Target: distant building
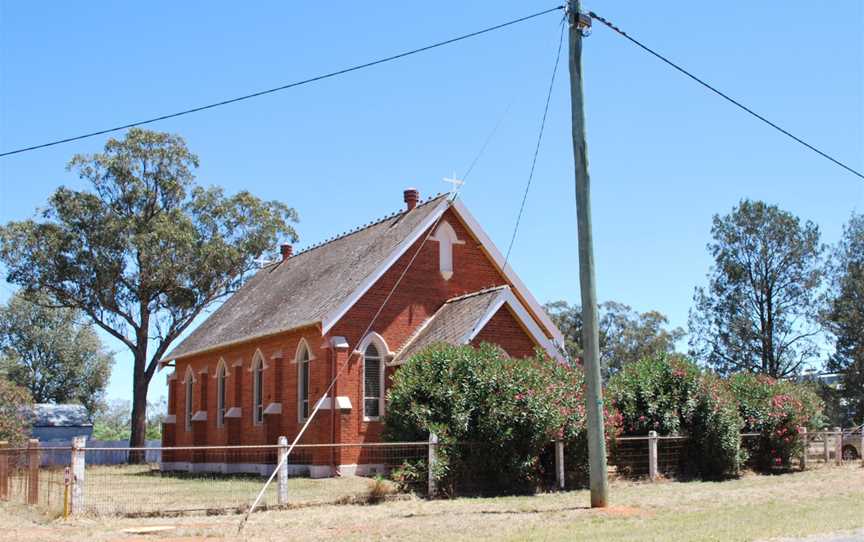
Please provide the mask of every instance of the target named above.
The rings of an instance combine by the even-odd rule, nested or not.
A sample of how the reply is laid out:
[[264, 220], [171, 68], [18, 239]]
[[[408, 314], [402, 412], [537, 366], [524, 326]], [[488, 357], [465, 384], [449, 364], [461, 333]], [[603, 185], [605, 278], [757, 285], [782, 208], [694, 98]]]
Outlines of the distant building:
[[837, 389], [842, 389], [842, 381], [843, 373], [818, 373], [814, 371], [804, 372], [799, 379], [806, 382], [818, 382], [830, 387]]
[[93, 426], [90, 420], [88, 412], [84, 406], [71, 404], [36, 404], [33, 408], [34, 415], [31, 432], [32, 438], [38, 439], [42, 442], [53, 441], [70, 441], [75, 437], [80, 436], [91, 437], [93, 430]]

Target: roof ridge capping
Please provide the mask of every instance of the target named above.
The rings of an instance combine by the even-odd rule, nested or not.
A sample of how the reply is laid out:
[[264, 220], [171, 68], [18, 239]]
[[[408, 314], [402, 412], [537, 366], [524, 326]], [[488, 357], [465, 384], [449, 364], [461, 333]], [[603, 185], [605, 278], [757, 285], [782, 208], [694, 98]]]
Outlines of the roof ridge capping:
[[449, 299], [445, 301], [445, 304], [462, 300], [476, 296], [484, 295], [485, 294], [503, 290], [510, 289], [510, 286], [506, 284], [500, 285], [486, 288], [473, 292], [468, 293], [458, 296]]
[[[299, 251], [292, 256], [293, 258], [324, 246], [379, 224], [392, 218], [404, 215], [411, 211], [406, 210], [396, 211], [390, 214], [385, 215], [365, 224], [360, 225], [307, 247]], [[433, 202], [439, 200], [445, 193], [439, 193], [419, 203], [415, 209], [425, 206]]]

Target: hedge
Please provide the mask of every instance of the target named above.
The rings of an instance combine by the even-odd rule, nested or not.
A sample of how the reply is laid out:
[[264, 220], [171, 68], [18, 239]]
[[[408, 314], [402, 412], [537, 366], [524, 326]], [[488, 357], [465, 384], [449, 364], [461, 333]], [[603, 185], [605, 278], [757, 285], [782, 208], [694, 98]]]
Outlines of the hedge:
[[689, 469], [689, 474], [711, 479], [732, 476], [738, 472], [740, 461], [740, 434], [741, 422], [734, 397], [724, 382], [714, 374], [702, 370], [693, 362], [681, 356], [661, 354], [626, 366], [610, 379], [607, 390], [609, 401], [621, 416], [624, 436], [643, 436], [652, 430], [661, 435], [688, 436], [686, 461], [681, 465]]
[[[388, 395], [388, 408], [385, 419], [385, 439], [392, 441], [425, 440], [431, 432], [439, 437], [440, 446], [435, 476], [444, 492], [454, 492], [469, 479], [474, 483], [471, 490], [483, 493], [532, 492], [539, 488], [554, 475], [548, 460], [550, 444], [555, 439], [565, 440], [571, 484], [583, 481], [587, 468], [586, 414], [584, 404], [585, 382], [581, 368], [556, 362], [540, 355], [534, 358], [514, 359], [507, 357], [498, 347], [486, 344], [479, 347], [435, 345], [416, 355], [396, 371]], [[423, 465], [413, 464], [397, 471], [395, 476], [409, 480], [424, 476]], [[607, 415], [608, 435], [613, 438], [617, 432], [615, 415]]]
[[732, 375], [729, 381], [731, 389], [737, 400], [740, 415], [743, 421], [743, 431], [750, 433], [760, 433], [758, 438], [745, 440], [745, 449], [753, 466], [760, 470], [787, 469], [791, 467], [791, 461], [803, 451], [804, 443], [799, 434], [805, 429], [813, 430], [821, 427], [824, 422], [822, 401], [815, 392], [806, 385], [749, 373]]

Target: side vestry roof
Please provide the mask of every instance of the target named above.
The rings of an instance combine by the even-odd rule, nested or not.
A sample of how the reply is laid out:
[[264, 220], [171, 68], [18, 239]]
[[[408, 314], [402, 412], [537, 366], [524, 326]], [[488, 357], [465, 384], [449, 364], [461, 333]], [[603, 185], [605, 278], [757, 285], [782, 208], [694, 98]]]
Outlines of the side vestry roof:
[[558, 351], [533, 320], [512, 292], [509, 286], [500, 286], [454, 298], [449, 300], [415, 332], [411, 339], [397, 352], [391, 364], [400, 365], [430, 345], [440, 343], [455, 345], [467, 344], [476, 337], [486, 324], [503, 306], [507, 306], [522, 325], [540, 347], [545, 349], [557, 358], [562, 359]]

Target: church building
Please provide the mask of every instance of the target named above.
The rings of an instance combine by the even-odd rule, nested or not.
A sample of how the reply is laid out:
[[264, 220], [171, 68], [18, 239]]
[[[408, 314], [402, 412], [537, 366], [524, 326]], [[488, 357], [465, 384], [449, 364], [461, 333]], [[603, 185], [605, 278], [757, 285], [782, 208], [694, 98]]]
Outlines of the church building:
[[[532, 356], [537, 348], [553, 359], [563, 360], [557, 345], [564, 344], [562, 335], [462, 202], [440, 194], [421, 203], [417, 189], [404, 190], [405, 208], [396, 213], [293, 255], [291, 245], [282, 245], [281, 260], [265, 265], [161, 361], [173, 370], [168, 376], [168, 411], [163, 430], [163, 446], [172, 447], [276, 444], [279, 435], [294, 439], [320, 400], [320, 406], [299, 443], [351, 445], [380, 442], [387, 407], [386, 395], [390, 378], [400, 365], [428, 346], [439, 342], [457, 345], [495, 343], [513, 358]], [[274, 460], [241, 453], [202, 451], [165, 451], [162, 466], [163, 470], [270, 473]], [[291, 462], [291, 470], [316, 476], [376, 473], [375, 462], [364, 457], [363, 446], [332, 446], [304, 455], [308, 460]]]

